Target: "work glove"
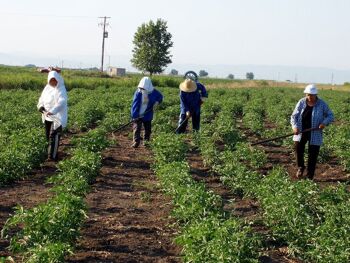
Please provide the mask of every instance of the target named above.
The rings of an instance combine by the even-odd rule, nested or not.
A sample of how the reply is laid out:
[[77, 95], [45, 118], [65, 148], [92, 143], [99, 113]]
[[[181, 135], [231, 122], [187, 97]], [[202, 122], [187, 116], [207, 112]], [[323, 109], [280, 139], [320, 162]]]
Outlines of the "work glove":
[[43, 113], [47, 110], [42, 106], [38, 109], [39, 111], [39, 112]]

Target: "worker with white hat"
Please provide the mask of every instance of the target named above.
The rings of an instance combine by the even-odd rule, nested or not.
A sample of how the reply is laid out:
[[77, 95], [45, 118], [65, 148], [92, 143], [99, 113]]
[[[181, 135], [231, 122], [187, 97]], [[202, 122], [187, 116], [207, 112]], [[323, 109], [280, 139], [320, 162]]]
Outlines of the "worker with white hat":
[[[305, 169], [304, 160], [305, 145], [308, 143], [308, 154], [307, 177], [308, 178], [313, 180], [316, 167], [317, 160], [320, 148], [323, 142], [323, 129], [334, 120], [334, 116], [328, 105], [323, 100], [318, 97], [318, 90], [315, 84], [310, 84], [305, 87], [304, 91], [305, 97], [299, 100], [291, 116], [291, 123], [293, 131], [295, 135], [293, 138], [294, 142], [295, 154], [298, 167], [297, 178], [301, 178]], [[304, 132], [302, 131], [309, 130], [311, 131]]]

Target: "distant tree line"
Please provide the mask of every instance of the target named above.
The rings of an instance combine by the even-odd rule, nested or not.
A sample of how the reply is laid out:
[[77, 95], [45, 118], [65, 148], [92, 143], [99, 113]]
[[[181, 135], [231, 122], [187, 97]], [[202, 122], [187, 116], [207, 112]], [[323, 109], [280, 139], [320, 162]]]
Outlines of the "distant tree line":
[[253, 72], [247, 72], [246, 75], [246, 79], [251, 80], [255, 79], [254, 78], [254, 76]]

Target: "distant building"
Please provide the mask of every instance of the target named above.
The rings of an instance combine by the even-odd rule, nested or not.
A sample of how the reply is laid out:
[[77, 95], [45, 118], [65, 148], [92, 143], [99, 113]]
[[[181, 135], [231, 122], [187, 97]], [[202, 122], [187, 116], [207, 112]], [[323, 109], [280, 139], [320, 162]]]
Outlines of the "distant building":
[[126, 69], [124, 68], [108, 67], [107, 71], [108, 75], [113, 76], [125, 76], [126, 72]]

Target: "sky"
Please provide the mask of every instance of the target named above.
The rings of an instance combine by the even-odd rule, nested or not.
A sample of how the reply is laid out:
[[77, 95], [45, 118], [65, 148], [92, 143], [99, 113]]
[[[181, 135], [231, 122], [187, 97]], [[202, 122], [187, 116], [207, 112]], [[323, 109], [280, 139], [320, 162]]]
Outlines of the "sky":
[[154, 0], [143, 1], [139, 0], [66, 0], [54, 1], [32, 0], [0, 0], [1, 7], [0, 12], [0, 64], [47, 64], [70, 67], [101, 67], [102, 28], [99, 24], [104, 16], [109, 16], [107, 30], [109, 35], [105, 43], [105, 65], [124, 67], [131, 71], [132, 44], [134, 33], [141, 24], [160, 18], [166, 21], [174, 43], [171, 49], [173, 63], [166, 70], [177, 67], [182, 68], [193, 66], [213, 68], [217, 65], [231, 67], [235, 65], [255, 65], [326, 68], [331, 70], [350, 71], [350, 19], [348, 13], [350, 9], [350, 1], [346, 0], [196, 0], [178, 0], [174, 1]]

